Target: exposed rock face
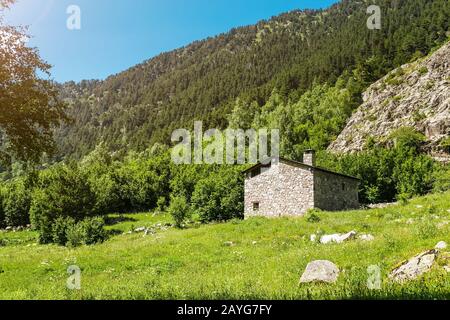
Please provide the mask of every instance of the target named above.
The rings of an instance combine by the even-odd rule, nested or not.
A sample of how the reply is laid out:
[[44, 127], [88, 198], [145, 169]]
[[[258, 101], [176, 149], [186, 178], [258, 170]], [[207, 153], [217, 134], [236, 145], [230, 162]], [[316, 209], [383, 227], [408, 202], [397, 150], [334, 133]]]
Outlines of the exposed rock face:
[[308, 264], [305, 271], [300, 279], [300, 283], [322, 282], [329, 283], [333, 283], [337, 281], [339, 274], [339, 270], [337, 266], [333, 263], [329, 261], [325, 260], [317, 260], [319, 261], [314, 261]]
[[397, 282], [402, 282], [415, 279], [427, 272], [430, 271], [438, 255], [438, 250], [430, 250], [412, 258], [404, 263], [400, 266], [392, 271], [389, 277]]
[[364, 102], [350, 119], [346, 127], [334, 143], [328, 149], [337, 153], [344, 153], [362, 151], [368, 138], [372, 137], [381, 142], [385, 142], [393, 131], [404, 126], [410, 126], [423, 133], [427, 139], [427, 148], [438, 160], [445, 161], [450, 160], [450, 156], [444, 152], [440, 146], [441, 141], [450, 135], [450, 41], [436, 52], [426, 58], [404, 66], [392, 72], [382, 79], [370, 86], [363, 96]]

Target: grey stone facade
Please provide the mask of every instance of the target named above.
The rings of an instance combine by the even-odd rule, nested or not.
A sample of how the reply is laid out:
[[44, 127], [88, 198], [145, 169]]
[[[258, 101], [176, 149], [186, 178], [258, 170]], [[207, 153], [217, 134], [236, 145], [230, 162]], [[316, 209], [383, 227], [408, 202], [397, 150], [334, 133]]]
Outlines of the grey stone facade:
[[[272, 217], [291, 216], [303, 216], [310, 208], [318, 208], [329, 211], [359, 208], [358, 193], [359, 179], [335, 173], [308, 164], [282, 159], [267, 166], [258, 165], [246, 171], [245, 188], [245, 217], [260, 216]], [[309, 150], [304, 159], [309, 162], [314, 164], [314, 153]]]

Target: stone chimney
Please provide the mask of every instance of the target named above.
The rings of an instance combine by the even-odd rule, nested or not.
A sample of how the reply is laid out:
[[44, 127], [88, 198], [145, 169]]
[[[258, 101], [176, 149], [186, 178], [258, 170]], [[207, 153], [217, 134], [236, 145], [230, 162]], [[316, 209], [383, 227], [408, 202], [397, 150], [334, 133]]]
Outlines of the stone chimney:
[[303, 163], [310, 166], [315, 166], [316, 164], [316, 155], [314, 150], [306, 150], [303, 155]]

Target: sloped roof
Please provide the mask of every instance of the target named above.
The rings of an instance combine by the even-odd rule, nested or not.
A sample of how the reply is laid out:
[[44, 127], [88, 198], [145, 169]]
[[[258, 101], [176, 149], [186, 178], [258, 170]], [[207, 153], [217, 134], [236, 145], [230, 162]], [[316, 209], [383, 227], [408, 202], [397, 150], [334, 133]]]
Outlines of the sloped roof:
[[[355, 177], [339, 173], [322, 168], [321, 167], [311, 166], [307, 164], [300, 162], [288, 159], [282, 158], [280, 156], [279, 161], [281, 162], [288, 165], [298, 167], [307, 168], [339, 176], [355, 180], [361, 181], [360, 179]], [[259, 163], [244, 171], [242, 173], [246, 173], [264, 165], [260, 163]]]

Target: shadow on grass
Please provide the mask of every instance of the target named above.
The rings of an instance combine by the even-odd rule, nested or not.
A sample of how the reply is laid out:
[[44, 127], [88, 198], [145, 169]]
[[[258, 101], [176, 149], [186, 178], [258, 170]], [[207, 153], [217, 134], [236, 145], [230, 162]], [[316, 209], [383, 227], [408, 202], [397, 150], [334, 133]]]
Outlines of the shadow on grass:
[[137, 222], [138, 220], [133, 218], [122, 216], [124, 215], [120, 215], [118, 216], [111, 216], [105, 217], [105, 224], [108, 226], [112, 226], [120, 223], [127, 222]]

